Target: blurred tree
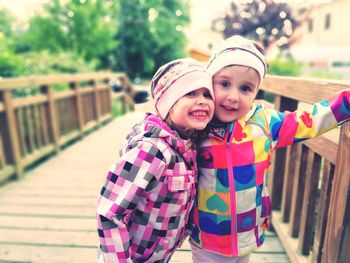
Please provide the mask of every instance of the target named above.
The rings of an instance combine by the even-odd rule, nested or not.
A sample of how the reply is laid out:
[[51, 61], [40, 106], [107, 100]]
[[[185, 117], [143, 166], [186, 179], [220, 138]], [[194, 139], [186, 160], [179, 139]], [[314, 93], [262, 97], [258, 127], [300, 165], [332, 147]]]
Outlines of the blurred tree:
[[157, 68], [170, 60], [184, 56], [184, 51], [186, 39], [182, 31], [183, 27], [189, 23], [189, 13], [188, 2], [183, 0], [120, 0], [120, 24], [117, 38], [120, 44], [117, 53], [118, 68], [127, 72], [132, 78], [137, 77], [148, 77], [152, 75]]
[[16, 20], [9, 10], [2, 8], [0, 11], [0, 77], [9, 77], [18, 76], [22, 74], [24, 69], [23, 59], [15, 54], [13, 48], [13, 40], [12, 38], [13, 34], [13, 30], [14, 24]]
[[237, 1], [231, 3], [231, 10], [223, 18], [215, 20], [213, 25], [216, 30], [223, 32], [225, 37], [228, 37], [236, 34], [241, 35], [260, 42], [266, 48], [272, 43], [276, 41], [278, 46], [285, 47], [289, 44], [289, 39], [295, 29], [298, 25], [298, 21], [289, 6], [285, 3], [276, 3], [272, 0], [258, 0], [254, 1], [250, 0], [246, 0], [236, 3]]
[[7, 37], [11, 37], [13, 30], [12, 31], [13, 25], [16, 20], [14, 16], [8, 9], [4, 8], [0, 8], [0, 35], [6, 36]]
[[23, 75], [43, 75], [64, 73], [71, 74], [81, 72], [90, 72], [94, 71], [95, 67], [94, 63], [88, 63], [84, 61], [82, 57], [79, 57], [76, 53], [67, 51], [66, 52], [54, 53], [54, 54], [47, 51], [40, 51], [36, 52], [27, 52], [20, 55], [25, 60], [24, 67]]
[[29, 49], [36, 51], [47, 50], [52, 52], [69, 51], [74, 52], [82, 57], [87, 61], [100, 61], [115, 49], [117, 45], [117, 41], [112, 37], [116, 34], [117, 28], [116, 17], [118, 9], [117, 4], [118, 1], [108, 0], [71, 0], [67, 1], [53, 0], [44, 5], [44, 14], [38, 13], [30, 20], [30, 26], [24, 38], [25, 42], [28, 43]]

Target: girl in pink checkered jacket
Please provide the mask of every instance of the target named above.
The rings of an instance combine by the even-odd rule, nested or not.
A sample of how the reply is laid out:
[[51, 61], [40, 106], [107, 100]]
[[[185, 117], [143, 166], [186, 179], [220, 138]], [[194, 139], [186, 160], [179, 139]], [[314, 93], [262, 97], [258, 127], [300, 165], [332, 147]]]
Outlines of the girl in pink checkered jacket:
[[152, 93], [158, 114], [147, 114], [144, 120], [133, 128], [132, 132], [128, 136], [122, 150], [120, 160], [110, 168], [105, 184], [102, 189], [97, 205], [97, 216], [99, 240], [99, 262], [167, 262], [184, 237], [185, 229], [195, 196], [196, 172], [196, 153], [194, 145], [194, 138], [198, 130], [203, 130], [211, 119], [214, 111], [212, 84], [211, 76], [202, 66], [192, 59], [180, 59], [171, 62], [160, 68], [152, 80]]

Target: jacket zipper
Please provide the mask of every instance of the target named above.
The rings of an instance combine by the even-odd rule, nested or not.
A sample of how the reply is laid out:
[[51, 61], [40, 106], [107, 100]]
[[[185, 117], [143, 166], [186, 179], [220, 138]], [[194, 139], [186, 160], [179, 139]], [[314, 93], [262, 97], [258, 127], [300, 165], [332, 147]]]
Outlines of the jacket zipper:
[[236, 223], [236, 197], [235, 193], [234, 176], [232, 166], [231, 142], [235, 131], [235, 123], [233, 123], [232, 132], [228, 139], [228, 141], [226, 141], [227, 155], [227, 159], [228, 165], [227, 167], [228, 171], [229, 181], [231, 192], [230, 190], [230, 195], [231, 221], [231, 235], [232, 245], [233, 255], [238, 255], [237, 242]]
[[266, 127], [262, 127], [264, 126], [260, 124], [255, 122], [248, 122], [250, 121], [246, 122], [246, 125], [250, 125], [249, 124], [257, 126], [261, 128], [266, 136], [271, 140], [272, 140], [272, 138], [271, 134], [268, 134], [265, 128]]

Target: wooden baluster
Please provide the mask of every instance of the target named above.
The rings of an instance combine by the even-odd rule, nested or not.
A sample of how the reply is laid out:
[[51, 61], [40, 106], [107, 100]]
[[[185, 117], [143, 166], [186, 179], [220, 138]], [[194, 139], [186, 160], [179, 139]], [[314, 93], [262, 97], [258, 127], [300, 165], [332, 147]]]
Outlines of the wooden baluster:
[[309, 150], [307, 161], [307, 166], [305, 174], [305, 184], [303, 198], [303, 203], [301, 209], [300, 229], [299, 240], [299, 246], [298, 248], [302, 255], [309, 255], [312, 244], [312, 236], [315, 228], [314, 226], [315, 212], [318, 183], [319, 181], [321, 162], [321, 156]]
[[4, 151], [3, 144], [3, 138], [0, 130], [0, 170], [5, 167], [6, 163]]
[[297, 150], [298, 146], [295, 144], [287, 148], [286, 159], [286, 167], [284, 175], [283, 183], [282, 198], [281, 207], [282, 221], [285, 222], [289, 222], [291, 206], [291, 202], [293, 189], [294, 188], [293, 184], [294, 180], [293, 175], [297, 172], [295, 172], [297, 156], [298, 152]]
[[60, 136], [59, 129], [59, 124], [57, 116], [56, 108], [54, 94], [51, 86], [42, 86], [41, 88], [42, 92], [46, 94], [48, 99], [48, 121], [49, 125], [52, 135], [52, 140], [55, 148], [55, 152], [58, 153], [60, 150], [60, 144], [59, 140]]
[[40, 115], [39, 109], [40, 109], [41, 104], [38, 104], [33, 106], [33, 112], [34, 130], [36, 146], [36, 149], [38, 149], [42, 147], [43, 145], [43, 132]]
[[47, 111], [48, 107], [44, 104], [41, 104], [40, 107], [40, 114], [41, 118], [40, 118], [42, 126], [43, 139], [43, 143], [45, 146], [50, 143], [49, 134], [48, 120], [47, 115]]
[[[279, 149], [273, 154], [271, 162], [272, 164], [271, 170], [271, 174], [269, 180], [269, 190], [271, 194], [272, 209], [276, 210], [280, 208], [282, 197], [283, 179], [283, 175], [285, 170], [286, 160], [286, 148], [281, 148], [283, 149]], [[281, 96], [275, 96], [275, 109], [281, 111], [287, 110], [292, 111], [296, 110], [298, 102], [294, 100]]]
[[32, 153], [34, 151], [35, 147], [35, 143], [33, 127], [33, 123], [32, 108], [31, 106], [27, 106], [24, 108], [25, 112], [25, 119], [26, 121], [27, 139], [29, 151], [29, 153]]
[[289, 222], [290, 232], [292, 237], [298, 237], [300, 229], [301, 209], [303, 201], [304, 188], [305, 184], [305, 176], [304, 174], [306, 170], [307, 164], [307, 158], [309, 149], [302, 144], [298, 144], [297, 153], [297, 160], [294, 177], [292, 197], [290, 216]]
[[26, 128], [27, 124], [26, 123], [25, 112], [25, 108], [21, 107], [22, 108], [18, 108], [17, 113], [16, 124], [18, 137], [21, 150], [21, 154], [23, 157], [27, 155], [29, 153], [27, 140], [26, 137]]
[[344, 263], [349, 262], [350, 254], [350, 197], [349, 199], [350, 190], [350, 123], [342, 124], [337, 156], [334, 179], [330, 200], [330, 207], [328, 213], [328, 219], [322, 256], [322, 262], [326, 263], [331, 262]]
[[317, 218], [315, 235], [312, 253], [311, 262], [320, 262], [321, 260], [323, 248], [325, 233], [327, 222], [327, 213], [329, 208], [331, 188], [334, 175], [334, 165], [326, 159], [323, 167], [322, 182], [319, 203], [318, 213]]
[[75, 92], [76, 113], [78, 127], [80, 134], [80, 136], [83, 136], [84, 130], [84, 119], [82, 105], [82, 100], [80, 91], [79, 86], [76, 82], [73, 82], [69, 84], [70, 88], [74, 90]]
[[17, 178], [19, 178], [23, 176], [24, 169], [21, 152], [20, 148], [18, 135], [17, 130], [15, 110], [13, 103], [12, 95], [11, 90], [5, 90], [3, 93], [3, 98], [5, 109], [6, 119], [7, 131], [9, 136], [10, 142], [11, 159], [15, 167], [15, 170]]
[[[104, 115], [109, 113], [112, 114], [112, 90], [113, 89], [109, 88], [103, 92], [107, 94], [103, 96], [103, 103], [105, 111], [103, 113]], [[109, 85], [110, 79], [104, 79], [103, 83], [109, 87]]]

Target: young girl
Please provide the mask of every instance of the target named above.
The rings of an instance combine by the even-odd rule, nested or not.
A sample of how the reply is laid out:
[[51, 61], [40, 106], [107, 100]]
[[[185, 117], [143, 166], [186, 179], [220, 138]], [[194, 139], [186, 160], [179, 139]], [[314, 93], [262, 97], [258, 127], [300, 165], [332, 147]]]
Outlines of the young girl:
[[99, 262], [167, 262], [184, 237], [184, 230], [194, 201], [196, 178], [196, 154], [193, 140], [198, 130], [203, 130], [211, 119], [214, 113], [214, 107], [212, 87], [212, 78], [206, 70], [193, 59], [180, 59], [171, 62], [161, 67], [152, 79], [151, 89], [158, 115], [147, 114], [143, 122], [136, 125], [128, 136], [119, 161], [110, 168], [97, 205], [97, 211], [98, 231], [100, 244], [99, 253]]
[[193, 252], [193, 262], [248, 262], [250, 253], [260, 247], [264, 241], [264, 232], [270, 212], [270, 202], [266, 187], [265, 174], [272, 153], [275, 149], [317, 136], [335, 127], [340, 123], [350, 118], [350, 88], [336, 94], [327, 100], [314, 104], [312, 111], [279, 112], [253, 103], [259, 86], [267, 71], [267, 65], [264, 57], [257, 47], [255, 43], [239, 36], [233, 36], [225, 41], [221, 47], [213, 56], [208, 65], [208, 70], [213, 77], [213, 84], [215, 99], [215, 112], [213, 120], [209, 125], [209, 137], [201, 143], [198, 160], [199, 170], [199, 182], [193, 217], [194, 224], [190, 240]]

